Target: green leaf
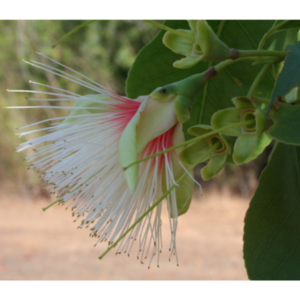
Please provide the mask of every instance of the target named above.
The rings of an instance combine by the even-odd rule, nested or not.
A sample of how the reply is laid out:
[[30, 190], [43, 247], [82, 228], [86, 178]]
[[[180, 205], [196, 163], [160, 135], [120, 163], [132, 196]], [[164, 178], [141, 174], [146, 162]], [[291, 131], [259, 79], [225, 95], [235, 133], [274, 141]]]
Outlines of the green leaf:
[[281, 24], [283, 24], [276, 30], [280, 31], [278, 30], [284, 30], [294, 28], [300, 28], [300, 20], [277, 20], [274, 25], [277, 27], [278, 26]]
[[[126, 85], [127, 96], [131, 98], [135, 98], [141, 95], [148, 95], [156, 88], [185, 78], [194, 74], [202, 72], [210, 67], [211, 63], [205, 62], [201, 62], [192, 68], [183, 70], [174, 68], [173, 63], [184, 56], [173, 52], [162, 44], [162, 39], [165, 32], [162, 29], [153, 41], [142, 49], [136, 59], [129, 73]], [[248, 90], [257, 74], [261, 70], [261, 65], [251, 66], [251, 61], [244, 61], [232, 65], [223, 70], [210, 80], [205, 89], [200, 92], [194, 103], [191, 113], [191, 119], [183, 126], [187, 137], [192, 137], [185, 131], [190, 127], [196, 124], [210, 124], [211, 115], [218, 110], [234, 106], [231, 101], [233, 97], [246, 95]], [[259, 42], [265, 33], [270, 29], [274, 22], [270, 20], [261, 20], [257, 21], [245, 20], [240, 21], [236, 20], [222, 21], [211, 20], [207, 22], [217, 34], [223, 42], [227, 44], [230, 48], [243, 49], [257, 49]], [[287, 31], [282, 31], [272, 35], [265, 45], [265, 49], [274, 50], [282, 50], [289, 43], [293, 42], [295, 37], [295, 32]], [[274, 85], [275, 80], [270, 69], [262, 81], [257, 91], [258, 96], [269, 98]], [[189, 29], [187, 21], [169, 20], [164, 24], [175, 29]]]
[[300, 126], [300, 105], [294, 105], [282, 103], [278, 103], [280, 109], [273, 109], [270, 115], [270, 117], [274, 123], [268, 130], [267, 132], [271, 137], [276, 139], [284, 143], [300, 146], [300, 136], [299, 132]]
[[280, 74], [279, 75], [274, 88], [271, 99], [268, 109], [268, 113], [271, 109], [271, 106], [275, 101], [278, 96], [283, 97], [295, 87], [300, 87], [300, 71], [299, 73], [300, 67], [300, 42], [298, 42], [288, 46], [287, 49], [289, 52], [285, 58], [284, 65]]
[[259, 185], [251, 202], [245, 218], [244, 239], [244, 259], [249, 278], [253, 280], [300, 280], [300, 274], [300, 207], [300, 147], [293, 146], [279, 143], [276, 147], [272, 155], [268, 165], [263, 172], [259, 181]]

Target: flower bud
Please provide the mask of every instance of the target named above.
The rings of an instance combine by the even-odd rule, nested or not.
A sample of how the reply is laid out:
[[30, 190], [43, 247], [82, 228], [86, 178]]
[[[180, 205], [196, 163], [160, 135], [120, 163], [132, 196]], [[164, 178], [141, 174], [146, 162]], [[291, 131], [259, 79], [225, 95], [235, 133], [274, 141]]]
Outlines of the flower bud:
[[230, 49], [226, 44], [222, 42], [205, 20], [190, 20], [188, 22], [191, 30], [176, 29], [179, 35], [177, 35], [173, 32], [166, 32], [163, 39], [163, 44], [174, 52], [187, 56], [184, 58], [173, 63], [173, 67], [184, 69], [192, 67], [201, 61], [210, 61], [219, 62], [228, 59], [235, 59], [240, 55], [236, 49]]
[[[207, 161], [207, 164], [201, 171], [202, 178], [205, 180], [209, 179], [220, 172], [226, 163], [231, 152], [231, 145], [229, 139], [225, 135], [221, 134], [212, 134], [212, 135], [198, 141], [184, 149], [181, 153], [180, 156], [181, 161], [187, 165], [191, 165], [198, 161], [202, 156], [202, 162]], [[200, 136], [208, 133], [214, 130], [212, 127], [207, 125], [196, 125], [189, 128], [188, 131], [191, 134], [195, 136]]]
[[271, 140], [264, 131], [265, 129], [265, 118], [259, 109], [246, 97], [234, 97], [232, 100], [236, 108], [228, 108], [215, 112], [211, 120], [212, 128], [218, 129], [237, 124], [237, 126], [232, 126], [232, 128], [222, 131], [223, 134], [230, 136], [236, 136], [238, 137], [234, 145], [233, 160], [236, 165], [245, 163], [257, 157], [271, 141]]
[[197, 30], [196, 35], [196, 42], [193, 48], [193, 52], [196, 56], [200, 54], [199, 49], [202, 53], [202, 61], [210, 61], [219, 62], [231, 58], [232, 54], [232, 50], [223, 42], [221, 41], [209, 25], [205, 20], [198, 20], [196, 26]]

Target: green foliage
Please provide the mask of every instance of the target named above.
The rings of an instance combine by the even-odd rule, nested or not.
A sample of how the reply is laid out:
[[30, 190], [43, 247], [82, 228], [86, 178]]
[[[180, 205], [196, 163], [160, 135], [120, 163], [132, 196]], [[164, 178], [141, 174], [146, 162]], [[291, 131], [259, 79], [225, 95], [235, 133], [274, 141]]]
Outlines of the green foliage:
[[259, 182], [259, 185], [251, 202], [245, 218], [244, 241], [244, 257], [247, 270], [250, 279], [263, 280], [300, 280], [300, 258], [299, 254], [300, 248], [299, 240], [300, 232], [300, 224], [299, 220], [300, 210], [300, 147], [292, 146], [279, 143], [271, 157], [268, 165], [263, 172]]
[[[132, 67], [129, 73], [126, 85], [126, 91], [128, 96], [132, 98], [151, 93], [155, 88], [180, 80], [197, 73], [201, 73], [213, 64], [206, 62], [201, 62], [192, 68], [183, 70], [173, 68], [173, 62], [183, 57], [171, 51], [162, 43], [162, 39], [165, 32], [163, 29], [153, 41], [141, 50]], [[206, 124], [210, 124], [210, 119], [214, 112], [232, 106], [231, 98], [246, 95], [248, 90], [261, 67], [261, 65], [251, 66], [251, 62], [245, 61], [234, 64], [223, 70], [207, 84], [206, 88], [198, 95], [194, 102], [191, 119], [184, 126], [185, 132], [187, 137], [191, 138], [186, 131], [189, 127], [199, 123]], [[222, 41], [226, 43], [230, 48], [243, 49], [256, 49], [265, 32], [271, 27], [274, 21], [238, 21], [230, 20], [228, 21], [208, 21], [209, 25], [213, 28]], [[283, 50], [287, 44], [295, 41], [295, 31], [285, 34], [279, 33], [275, 33], [268, 41], [265, 48], [272, 50]], [[270, 70], [260, 84], [257, 93], [259, 96], [270, 97], [275, 80], [272, 70]], [[187, 21], [174, 21], [168, 20], [164, 24], [175, 29], [180, 28], [185, 29], [189, 29]]]
[[300, 87], [300, 75], [299, 71], [300, 67], [300, 42], [296, 43], [288, 46], [287, 49], [288, 53], [284, 62], [284, 65], [279, 75], [274, 88], [268, 110], [270, 110], [272, 104], [274, 104], [277, 97], [283, 97], [295, 87]]
[[274, 108], [271, 113], [271, 118], [274, 123], [268, 130], [267, 132], [272, 138], [276, 139], [281, 142], [288, 144], [296, 145], [300, 146], [300, 136], [299, 132], [300, 126], [300, 105], [292, 105], [284, 103], [278, 103], [278, 109]]
[[300, 21], [298, 20], [279, 20], [274, 23], [274, 27], [280, 27], [276, 31], [283, 30], [294, 28], [299, 28], [300, 26]]
[[[212, 115], [216, 112], [233, 106], [230, 99], [240, 96], [256, 97], [259, 101], [253, 104], [264, 119], [278, 95], [283, 97], [295, 87], [299, 87], [300, 73], [300, 43], [293, 44], [296, 40], [297, 32], [300, 26], [300, 22], [278, 21], [235, 21], [209, 21], [210, 25], [221, 40], [231, 48], [235, 48], [239, 50], [254, 50], [261, 46], [265, 50], [288, 52], [282, 69], [280, 62], [283, 58], [274, 59], [259, 57], [253, 66], [248, 60], [230, 64], [211, 79], [195, 100], [191, 112], [191, 119], [184, 124], [185, 134], [190, 139], [186, 129], [197, 124], [210, 124]], [[272, 157], [260, 180], [259, 186], [251, 203], [245, 222], [245, 246], [244, 250], [246, 266], [250, 279], [300, 279], [300, 260], [297, 256], [299, 251], [298, 242], [300, 227], [297, 217], [300, 213], [298, 208], [300, 192], [299, 188], [300, 174], [300, 148], [279, 143]], [[141, 95], [146, 95], [156, 88], [185, 78], [194, 74], [203, 72], [216, 64], [212, 62], [201, 62], [191, 68], [182, 70], [173, 67], [173, 63], [183, 57], [168, 49], [162, 42], [165, 32], [162, 30], [153, 41], [140, 52], [131, 69], [127, 81], [126, 91], [129, 97], [135, 98]], [[278, 103], [269, 117], [273, 123], [267, 132], [271, 137], [287, 144], [299, 145], [300, 110], [298, 105], [293, 105]], [[187, 21], [170, 21], [163, 23], [174, 29], [189, 29]], [[268, 137], [267, 141], [251, 159], [255, 158], [270, 141]], [[202, 148], [193, 153], [196, 157], [201, 154]], [[271, 64], [271, 68], [263, 67], [259, 64]], [[242, 146], [245, 150], [248, 146], [245, 142]], [[242, 122], [239, 117], [235, 123]], [[238, 146], [235, 140], [235, 151]], [[262, 131], [266, 130], [263, 125]]]

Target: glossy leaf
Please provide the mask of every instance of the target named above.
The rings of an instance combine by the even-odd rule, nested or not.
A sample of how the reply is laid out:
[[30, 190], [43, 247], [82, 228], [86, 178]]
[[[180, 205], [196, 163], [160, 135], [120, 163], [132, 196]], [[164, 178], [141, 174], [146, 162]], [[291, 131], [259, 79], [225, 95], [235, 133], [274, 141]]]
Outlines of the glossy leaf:
[[300, 146], [300, 136], [299, 132], [300, 126], [300, 105], [293, 105], [282, 103], [278, 103], [279, 109], [273, 109], [270, 116], [274, 124], [269, 128], [267, 132], [271, 137], [276, 139], [284, 143], [296, 145]]
[[259, 181], [259, 185], [251, 202], [245, 218], [244, 239], [244, 255], [245, 263], [249, 278], [253, 280], [300, 280], [300, 274], [300, 207], [300, 147], [293, 146], [280, 143], [276, 146], [268, 165], [263, 172]]
[[[165, 32], [162, 30], [151, 43], [146, 46], [141, 50], [132, 67], [128, 76], [126, 89], [128, 97], [133, 98], [151, 93], [156, 88], [183, 79], [191, 75], [202, 72], [212, 66], [207, 62], [201, 62], [192, 68], [183, 70], [174, 68], [173, 63], [184, 56], [173, 52], [162, 44], [162, 39]], [[233, 97], [246, 95], [248, 90], [257, 74], [261, 70], [261, 65], [251, 66], [251, 61], [244, 61], [232, 65], [223, 70], [210, 80], [205, 89], [203, 89], [195, 100], [191, 113], [191, 118], [184, 126], [185, 130], [190, 127], [196, 124], [210, 124], [210, 120], [213, 113], [218, 110], [233, 106], [231, 100]], [[212, 20], [208, 22], [212, 28], [218, 35], [222, 41], [226, 43], [230, 48], [243, 49], [257, 49], [259, 43], [264, 34], [272, 27], [274, 21], [268, 20], [257, 21], [245, 20], [240, 21], [238, 20], [220, 21]], [[276, 50], [283, 50], [287, 44], [294, 41], [295, 31], [282, 31], [272, 35], [265, 45], [265, 49]], [[258, 96], [270, 97], [274, 84], [274, 78], [270, 70], [261, 83], [257, 91]], [[168, 20], [164, 24], [175, 29], [189, 29], [187, 21], [180, 21]], [[192, 137], [186, 132], [187, 137]]]
[[280, 30], [285, 30], [293, 28], [300, 28], [300, 20], [279, 20], [275, 22], [275, 24], [276, 26], [280, 24], [283, 24], [278, 28], [278, 32]]
[[271, 105], [275, 103], [277, 96], [283, 97], [295, 87], [300, 87], [300, 71], [299, 73], [300, 67], [300, 42], [287, 46], [288, 53], [285, 59], [283, 68], [279, 75], [274, 88], [268, 110], [271, 111]]

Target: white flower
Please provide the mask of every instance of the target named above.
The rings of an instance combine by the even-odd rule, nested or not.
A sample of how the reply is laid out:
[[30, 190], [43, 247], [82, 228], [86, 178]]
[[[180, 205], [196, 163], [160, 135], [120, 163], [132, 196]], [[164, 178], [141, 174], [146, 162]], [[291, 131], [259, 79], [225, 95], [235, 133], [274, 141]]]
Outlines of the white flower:
[[[33, 147], [35, 152], [26, 158], [30, 168], [36, 169], [41, 174], [47, 188], [57, 195], [59, 202], [71, 208], [76, 221], [81, 219], [80, 227], [89, 227], [93, 237], [99, 242], [106, 241], [110, 245], [115, 241], [165, 193], [186, 170], [177, 158], [181, 149], [158, 156], [127, 169], [123, 173], [123, 168], [136, 160], [164, 150], [184, 141], [182, 130], [182, 124], [178, 122], [174, 110], [174, 99], [162, 102], [150, 96], [142, 96], [134, 100], [119, 96], [106, 88], [69, 68], [49, 58], [48, 59], [68, 69], [71, 74], [38, 62], [28, 63], [34, 66], [91, 89], [95, 94], [83, 96], [64, 90], [47, 86], [53, 92], [27, 91], [11, 91], [37, 93], [55, 96], [55, 100], [68, 101], [75, 101], [69, 116], [53, 118], [23, 127], [22, 129], [50, 121], [63, 121], [59, 123], [52, 123], [49, 127], [22, 132], [18, 136], [24, 136], [40, 130], [46, 131], [45, 135], [21, 144], [17, 151], [23, 151]], [[135, 240], [138, 244], [138, 257], [142, 264], [145, 259], [149, 258], [149, 268], [155, 254], [158, 266], [162, 243], [161, 221], [162, 201], [121, 240], [116, 248], [116, 253], [130, 253]], [[170, 258], [174, 253], [178, 264], [176, 245], [177, 217], [187, 211], [191, 199], [193, 187], [193, 177], [189, 174], [167, 197], [171, 235], [170, 248]], [[62, 106], [50, 106], [59, 110]], [[45, 100], [43, 99], [29, 98], [29, 100]], [[33, 106], [21, 108], [35, 108]], [[49, 106], [36, 106], [46, 108]]]

